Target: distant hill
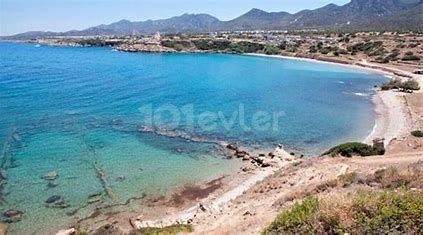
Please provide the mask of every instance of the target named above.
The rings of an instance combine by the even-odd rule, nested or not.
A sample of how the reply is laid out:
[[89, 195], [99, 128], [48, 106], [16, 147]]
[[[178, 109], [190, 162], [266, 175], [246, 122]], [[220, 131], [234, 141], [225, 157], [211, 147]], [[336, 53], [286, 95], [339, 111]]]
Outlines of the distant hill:
[[107, 25], [101, 25], [78, 31], [75, 30], [61, 33], [45, 32], [29, 32], [12, 36], [14, 38], [27, 38], [62, 35], [62, 36], [117, 35], [131, 35], [152, 34], [156, 32], [169, 33], [186, 33], [220, 31], [253, 30], [287, 30], [310, 29], [345, 30], [354, 31], [361, 30], [366, 31], [373, 30], [377, 31], [388, 30], [406, 30], [423, 31], [423, 0], [351, 0], [351, 2], [341, 6], [330, 4], [314, 10], [304, 10], [294, 14], [283, 12], [268, 12], [257, 9], [253, 9], [245, 14], [239, 17], [229, 21], [221, 21], [215, 17], [205, 14], [184, 14], [184, 15], [161, 20], [153, 20], [134, 22], [123, 20]]

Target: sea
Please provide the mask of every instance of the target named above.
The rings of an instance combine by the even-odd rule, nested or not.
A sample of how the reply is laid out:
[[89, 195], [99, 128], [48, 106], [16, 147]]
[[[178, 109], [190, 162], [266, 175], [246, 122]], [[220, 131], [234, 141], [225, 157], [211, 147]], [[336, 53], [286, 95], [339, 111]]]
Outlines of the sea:
[[[108, 47], [57, 47], [27, 43], [0, 42], [0, 210], [2, 221], [8, 221], [9, 234], [48, 234], [67, 227], [92, 214], [96, 208], [118, 206], [132, 200], [130, 211], [144, 211], [142, 198], [169, 194], [186, 185], [201, 184], [239, 170], [240, 162], [236, 159], [228, 159], [224, 145], [232, 143], [259, 151], [271, 149], [281, 143], [288, 151], [308, 157], [316, 156], [335, 144], [348, 141], [362, 141], [372, 130], [376, 119], [372, 97], [375, 93], [374, 87], [387, 79], [383, 75], [355, 68], [325, 63], [286, 59], [224, 54], [159, 54], [119, 52]], [[2, 214], [11, 209], [23, 212], [19, 221], [10, 221]]]

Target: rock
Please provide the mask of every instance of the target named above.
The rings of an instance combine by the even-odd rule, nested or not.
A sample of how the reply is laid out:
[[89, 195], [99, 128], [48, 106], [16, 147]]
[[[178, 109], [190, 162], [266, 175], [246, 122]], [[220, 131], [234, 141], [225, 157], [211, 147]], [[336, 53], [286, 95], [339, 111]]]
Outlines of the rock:
[[228, 149], [236, 151], [238, 148], [236, 145], [232, 144], [229, 144], [225, 147]]
[[120, 176], [116, 178], [116, 181], [118, 182], [122, 182], [127, 178], [125, 176]]
[[272, 166], [270, 165], [272, 164], [265, 162], [267, 163], [262, 163], [261, 166], [262, 167], [264, 168]]
[[290, 153], [291, 156], [295, 156], [295, 153], [293, 152]]
[[69, 204], [62, 199], [58, 201], [53, 205], [53, 208], [57, 208], [64, 209], [70, 207], [70, 204]]
[[251, 156], [247, 155], [243, 157], [242, 160], [243, 161], [249, 161], [250, 159], [250, 157]]
[[245, 216], [254, 216], [256, 213], [254, 211], [250, 211], [248, 210], [242, 215]]
[[11, 209], [3, 213], [4, 217], [7, 217], [4, 220], [4, 222], [9, 223], [13, 223], [18, 222], [22, 220], [23, 212], [18, 210]]
[[47, 188], [49, 189], [57, 187], [59, 185], [56, 183], [50, 182], [47, 184]]
[[74, 228], [69, 228], [71, 229], [64, 230], [60, 230], [54, 235], [71, 235], [76, 234], [76, 229]]
[[98, 197], [99, 197], [103, 194], [101, 192], [97, 192], [97, 193], [90, 194], [88, 197], [89, 199], [91, 198]]
[[92, 197], [89, 197], [87, 203], [90, 204], [96, 203], [101, 201], [101, 200], [100, 196], [96, 196]]
[[199, 206], [200, 210], [204, 212], [208, 211], [207, 210], [204, 205], [200, 203]]
[[50, 172], [46, 174], [46, 175], [42, 177], [42, 179], [49, 180], [54, 180], [58, 178], [59, 176], [59, 174], [55, 171], [51, 172]]
[[3, 213], [4, 216], [9, 218], [18, 216], [23, 214], [23, 212], [18, 210], [10, 209]]
[[49, 204], [54, 203], [62, 199], [62, 197], [58, 195], [54, 195], [50, 197], [45, 201], [45, 202]]
[[238, 151], [237, 149], [235, 156], [238, 158], [242, 158], [248, 155], [249, 154], [245, 151]]
[[265, 157], [266, 155], [261, 153], [260, 152], [259, 157]]
[[243, 167], [240, 169], [244, 172], [248, 172], [252, 170], [248, 167]]
[[0, 221], [0, 235], [5, 235], [7, 231], [7, 225], [5, 223], [1, 223]]

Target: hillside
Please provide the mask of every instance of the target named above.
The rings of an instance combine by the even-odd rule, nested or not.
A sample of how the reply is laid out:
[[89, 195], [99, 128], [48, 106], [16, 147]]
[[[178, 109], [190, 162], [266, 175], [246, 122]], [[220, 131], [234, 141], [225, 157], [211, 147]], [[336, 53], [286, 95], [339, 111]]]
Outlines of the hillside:
[[133, 22], [127, 20], [123, 20], [107, 25], [101, 25], [85, 29], [80, 31], [74, 30], [60, 33], [44, 32], [28, 32], [12, 36], [12, 38], [28, 38], [52, 36], [85, 36], [108, 35], [131, 35], [152, 34], [157, 32], [168, 33], [188, 33], [220, 31], [261, 30], [297, 30], [308, 29], [331, 30], [360, 31], [375, 31], [392, 30], [407, 31], [411, 30], [416, 31], [423, 31], [423, 0], [351, 0], [351, 2], [341, 6], [330, 4], [320, 8], [312, 10], [304, 10], [294, 14], [283, 12], [268, 12], [257, 9], [253, 9], [241, 16], [229, 21], [221, 21], [215, 17], [207, 14], [186, 14], [174, 17], [168, 19]]

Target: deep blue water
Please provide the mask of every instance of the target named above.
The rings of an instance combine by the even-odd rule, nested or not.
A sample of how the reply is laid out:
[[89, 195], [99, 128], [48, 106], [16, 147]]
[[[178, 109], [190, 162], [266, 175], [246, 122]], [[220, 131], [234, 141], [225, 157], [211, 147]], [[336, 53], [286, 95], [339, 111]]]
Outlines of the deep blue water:
[[[84, 206], [77, 216], [82, 217], [89, 215], [95, 205], [85, 206], [89, 194], [103, 192], [102, 204], [120, 203], [143, 193], [165, 193], [183, 184], [207, 181], [234, 169], [237, 163], [223, 159], [223, 154], [213, 142], [223, 141], [261, 148], [270, 148], [281, 142], [289, 149], [310, 155], [317, 154], [334, 144], [349, 140], [363, 140], [373, 127], [374, 115], [371, 98], [373, 86], [386, 79], [381, 75], [336, 65], [291, 60], [233, 55], [209, 54], [135, 54], [118, 52], [108, 48], [37, 47], [33, 44], [0, 43], [0, 144], [3, 149], [1, 169], [7, 174], [7, 182], [2, 190], [2, 210], [13, 208], [25, 211], [24, 220], [11, 225], [12, 232], [19, 233], [38, 231], [54, 220], [55, 227], [62, 228], [76, 219], [65, 212]], [[44, 202], [50, 195], [64, 195], [71, 207], [66, 209], [46, 208]], [[47, 182], [40, 177], [51, 171], [59, 172], [56, 188], [46, 189]], [[107, 175], [107, 186], [114, 195], [107, 197], [105, 188], [96, 175], [96, 170], [100, 169]], [[137, 131], [144, 127], [149, 130], [153, 129], [162, 135]], [[205, 140], [201, 143], [185, 140]], [[180, 134], [185, 138], [173, 138]]]

